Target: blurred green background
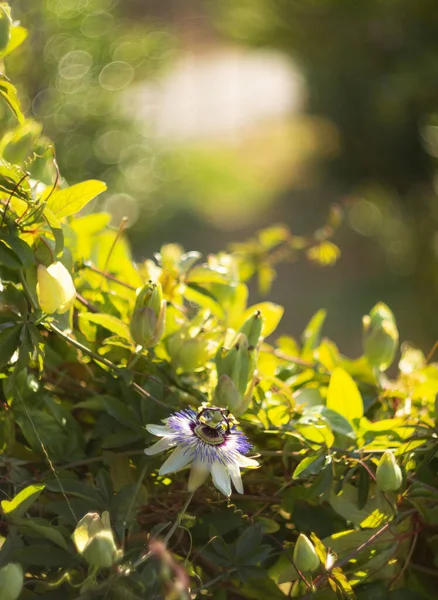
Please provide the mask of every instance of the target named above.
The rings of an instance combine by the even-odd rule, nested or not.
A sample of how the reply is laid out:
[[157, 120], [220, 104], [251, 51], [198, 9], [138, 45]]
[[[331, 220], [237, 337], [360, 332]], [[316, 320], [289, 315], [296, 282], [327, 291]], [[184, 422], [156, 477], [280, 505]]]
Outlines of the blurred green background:
[[[134, 0], [14, 0], [12, 15], [31, 31], [28, 40], [6, 62], [6, 73], [17, 85], [27, 114], [43, 124], [43, 133], [54, 141], [62, 175], [71, 183], [88, 178], [105, 179], [109, 189], [94, 208], [110, 210], [115, 228], [126, 214], [129, 235], [137, 260], [150, 255], [169, 240], [206, 253], [220, 250], [233, 241], [241, 241], [268, 224], [285, 222], [295, 234], [308, 235], [323, 224], [333, 201], [344, 207], [345, 220], [335, 239], [343, 254], [336, 266], [321, 268], [303, 259], [281, 265], [270, 298], [287, 307], [282, 329], [297, 336], [313, 313], [322, 306], [330, 310], [326, 330], [346, 353], [360, 353], [361, 318], [379, 299], [388, 303], [396, 314], [402, 337], [428, 350], [437, 338], [437, 303], [438, 209], [437, 188], [438, 124], [438, 12], [434, 0]], [[1, 117], [5, 128], [13, 123], [5, 109]]]

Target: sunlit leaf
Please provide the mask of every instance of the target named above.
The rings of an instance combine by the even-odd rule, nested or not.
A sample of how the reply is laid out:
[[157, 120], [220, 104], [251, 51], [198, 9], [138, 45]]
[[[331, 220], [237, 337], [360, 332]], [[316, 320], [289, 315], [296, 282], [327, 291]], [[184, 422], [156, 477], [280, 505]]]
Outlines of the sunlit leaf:
[[27, 511], [36, 501], [46, 486], [43, 484], [35, 484], [28, 486], [20, 492], [11, 500], [2, 500], [1, 505], [3, 512], [8, 515], [13, 514], [13, 516], [20, 517], [24, 515]]
[[363, 400], [356, 384], [349, 374], [343, 368], [337, 367], [332, 373], [330, 380], [328, 391], [326, 404], [327, 408], [332, 409], [347, 419], [351, 423], [363, 416]]
[[105, 183], [97, 180], [90, 180], [53, 192], [47, 200], [47, 208], [59, 219], [76, 214], [92, 200], [107, 189]]

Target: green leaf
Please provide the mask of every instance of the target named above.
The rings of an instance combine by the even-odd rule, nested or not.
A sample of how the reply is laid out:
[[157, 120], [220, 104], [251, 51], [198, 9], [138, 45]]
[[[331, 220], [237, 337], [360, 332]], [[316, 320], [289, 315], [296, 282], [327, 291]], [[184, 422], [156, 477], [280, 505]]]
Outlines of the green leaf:
[[24, 42], [27, 37], [28, 33], [27, 29], [19, 25], [11, 25], [10, 34], [10, 39], [8, 44], [6, 48], [0, 55], [2, 58], [8, 55]]
[[20, 270], [23, 266], [19, 258], [12, 248], [7, 244], [6, 244], [4, 240], [0, 240], [0, 265], [3, 265], [8, 268], [14, 270]]
[[363, 415], [363, 400], [356, 384], [349, 374], [343, 369], [339, 367], [332, 372], [328, 389], [326, 407], [335, 411], [347, 419], [351, 424], [356, 419], [360, 419]]
[[103, 313], [81, 313], [78, 315], [80, 320], [91, 322], [106, 328], [113, 333], [127, 340], [132, 340], [129, 332], [129, 328], [124, 322], [117, 318], [111, 315]]
[[302, 353], [302, 358], [311, 357], [313, 352], [319, 344], [321, 332], [326, 316], [326, 310], [321, 309], [310, 320], [303, 332], [302, 337], [303, 346]]
[[0, 94], [4, 99], [17, 118], [20, 124], [24, 124], [25, 118], [21, 110], [19, 101], [17, 95], [17, 90], [10, 82], [6, 80], [4, 75], [0, 75], [4, 79], [0, 80]]
[[36, 544], [13, 551], [12, 558], [26, 565], [41, 566], [46, 568], [51, 567], [71, 566], [77, 560], [76, 556], [58, 547], [46, 544], [36, 545]]
[[17, 349], [20, 341], [20, 337], [22, 329], [22, 325], [13, 325], [5, 328], [0, 331], [0, 367], [6, 365], [14, 353]]
[[132, 412], [128, 408], [126, 404], [119, 400], [113, 397], [108, 396], [104, 396], [103, 399], [104, 404], [107, 411], [112, 417], [130, 429], [137, 431], [141, 430], [141, 423], [137, 420]]
[[71, 216], [77, 213], [83, 208], [92, 200], [107, 189], [106, 184], [97, 180], [89, 180], [55, 192], [50, 196], [47, 202], [47, 208], [59, 219]]
[[254, 525], [249, 527], [241, 534], [236, 543], [235, 555], [237, 562], [242, 562], [243, 559], [247, 558], [253, 554], [259, 549], [262, 539], [262, 528], [258, 525]]
[[[26, 268], [31, 266], [34, 262], [34, 255], [29, 245], [23, 240], [15, 236], [11, 235], [6, 236], [2, 235], [0, 239], [1, 244], [11, 249], [14, 254], [18, 259], [21, 264], [21, 266]], [[14, 260], [15, 263], [15, 257]]]
[[307, 477], [319, 473], [325, 461], [325, 454], [313, 454], [303, 459], [298, 465], [295, 470], [292, 477], [294, 479], [298, 479], [301, 477]]
[[27, 487], [20, 492], [11, 500], [5, 500], [1, 501], [1, 506], [5, 514], [17, 517], [23, 516], [26, 512], [38, 498], [41, 493], [45, 488], [45, 484], [35, 484]]
[[21, 531], [26, 535], [27, 534], [30, 536], [34, 535], [38, 537], [42, 537], [51, 541], [56, 545], [68, 551], [66, 540], [58, 529], [42, 519], [41, 520], [44, 524], [36, 522], [34, 519], [14, 519], [14, 524], [18, 526]]

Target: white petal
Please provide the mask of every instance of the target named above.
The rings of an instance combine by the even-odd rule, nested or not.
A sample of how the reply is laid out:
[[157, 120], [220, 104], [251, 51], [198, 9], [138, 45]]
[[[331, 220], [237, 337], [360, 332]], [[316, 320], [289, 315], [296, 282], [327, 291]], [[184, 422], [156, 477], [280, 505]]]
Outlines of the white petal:
[[231, 492], [231, 488], [230, 475], [227, 469], [222, 464], [218, 462], [214, 462], [212, 465], [211, 470], [214, 485], [226, 496], [230, 496]]
[[154, 435], [162, 437], [164, 437], [170, 434], [171, 434], [171, 430], [166, 426], [163, 426], [150, 424], [146, 426], [147, 431], [148, 431]]
[[193, 492], [204, 483], [210, 473], [210, 468], [209, 464], [199, 460], [196, 460], [192, 465], [190, 474], [188, 482], [188, 491]]
[[256, 468], [260, 466], [258, 462], [258, 461], [255, 460], [239, 454], [237, 458], [235, 460], [239, 467], [254, 468]]
[[145, 449], [144, 451], [146, 455], [154, 455], [164, 451], [170, 448], [176, 444], [171, 438], [163, 438], [151, 446]]
[[184, 453], [184, 450], [178, 447], [172, 453], [166, 461], [164, 462], [159, 471], [159, 475], [163, 475], [178, 471], [185, 467], [185, 466], [191, 462], [192, 458], [191, 453], [188, 451]]
[[238, 493], [243, 494], [244, 492], [239, 466], [234, 463], [230, 463], [232, 464], [227, 465], [227, 467], [230, 473], [233, 484]]

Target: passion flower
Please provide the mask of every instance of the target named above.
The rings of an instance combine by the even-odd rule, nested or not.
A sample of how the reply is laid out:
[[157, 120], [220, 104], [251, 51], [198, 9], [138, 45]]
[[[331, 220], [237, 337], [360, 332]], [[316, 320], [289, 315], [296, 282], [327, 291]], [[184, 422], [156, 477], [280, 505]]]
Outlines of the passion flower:
[[237, 429], [235, 422], [227, 410], [215, 407], [204, 407], [197, 413], [191, 408], [175, 413], [165, 420], [165, 425], [147, 425], [146, 430], [162, 439], [144, 451], [148, 455], [152, 455], [175, 448], [159, 470], [159, 475], [164, 475], [178, 471], [191, 465], [191, 469], [188, 483], [188, 490], [192, 492], [198, 488], [207, 478], [211, 472], [215, 487], [226, 496], [231, 495], [231, 480], [237, 492], [243, 493], [243, 488], [240, 471], [241, 467], [254, 468], [259, 466], [257, 461], [245, 456], [251, 448], [251, 444], [243, 433]]

